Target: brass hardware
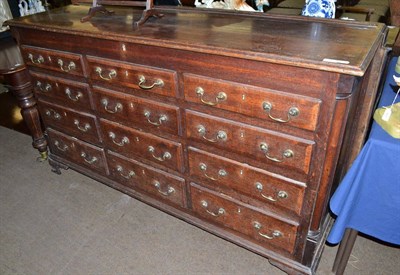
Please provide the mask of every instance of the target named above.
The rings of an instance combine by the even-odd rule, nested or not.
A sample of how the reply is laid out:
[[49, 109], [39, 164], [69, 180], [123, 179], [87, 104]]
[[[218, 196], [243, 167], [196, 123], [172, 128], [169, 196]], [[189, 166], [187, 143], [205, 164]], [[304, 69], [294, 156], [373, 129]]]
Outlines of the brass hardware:
[[85, 123], [83, 127], [79, 125], [81, 124], [80, 123], [79, 120], [75, 119], [74, 120], [74, 125], [76, 125], [79, 130], [83, 132], [86, 132], [91, 129], [91, 127], [89, 123]]
[[145, 110], [144, 115], [147, 119], [147, 121], [151, 124], [156, 126], [160, 126], [162, 123], [167, 121], [168, 120], [167, 116], [163, 114], [159, 116], [158, 122], [154, 122], [150, 120], [151, 113], [150, 111], [146, 111]]
[[111, 132], [109, 132], [109, 136], [112, 140], [115, 145], [116, 143], [116, 145], [121, 147], [125, 145], [125, 144], [129, 144], [129, 142], [130, 142], [128, 137], [124, 136], [121, 140], [122, 141], [118, 142], [115, 140], [116, 136], [115, 133]]
[[203, 99], [204, 93], [205, 93], [203, 88], [202, 87], [198, 87], [195, 89], [196, 95], [200, 97], [201, 102], [207, 105], [214, 106], [222, 102], [223, 101], [227, 100], [227, 96], [226, 93], [222, 92], [219, 92], [215, 98], [215, 102], [206, 101]]
[[119, 173], [120, 176], [126, 179], [130, 179], [135, 176], [136, 176], [135, 172], [131, 170], [131, 171], [128, 172], [128, 174], [124, 174], [123, 171], [123, 167], [119, 165], [118, 166], [117, 164], [116, 169]]
[[225, 141], [227, 139], [227, 135], [226, 132], [221, 130], [217, 132], [217, 134], [215, 139], [210, 139], [206, 137], [205, 136], [206, 132], [206, 128], [202, 125], [197, 126], [198, 132], [200, 134], [202, 138], [210, 142], [214, 142], [213, 143], [217, 142], [221, 140], [221, 141]]
[[96, 73], [98, 74], [100, 78], [104, 80], [109, 81], [116, 77], [117, 75], [117, 73], [115, 69], [111, 69], [108, 74], [108, 78], [106, 75], [106, 77], [102, 75], [102, 68], [98, 67], [96, 67], [95, 70]]
[[168, 151], [163, 153], [162, 157], [158, 157], [154, 155], [155, 149], [153, 146], [148, 146], [148, 152], [150, 152], [153, 158], [154, 158], [159, 161], [164, 161], [168, 160], [172, 158], [172, 156]]
[[97, 157], [91, 157], [90, 159], [90, 155], [89, 157], [85, 152], [81, 152], [81, 156], [84, 160], [86, 162], [89, 164], [93, 164], [94, 163], [98, 160]]
[[269, 240], [271, 240], [275, 238], [281, 237], [284, 235], [278, 230], [274, 230], [272, 233], [272, 235], [269, 235], [261, 233], [260, 230], [262, 229], [262, 225], [258, 222], [257, 221], [253, 222], [253, 227], [257, 230], [259, 235]]
[[33, 54], [29, 53], [28, 56], [28, 57], [32, 63], [37, 64], [39, 64], [44, 63], [44, 59], [42, 55], [39, 55], [37, 59], [34, 59]]
[[47, 150], [43, 152], [40, 152], [40, 156], [36, 158], [36, 161], [39, 162], [43, 162], [47, 160], [48, 158], [48, 154]]
[[44, 87], [44, 89], [41, 82], [39, 81], [36, 82], [36, 87], [42, 92], [48, 92], [52, 90], [52, 88], [51, 84], [47, 83], [46, 84]]
[[278, 199], [276, 199], [270, 196], [267, 196], [262, 193], [261, 193], [263, 189], [263, 185], [259, 182], [256, 182], [255, 186], [256, 188], [260, 193], [262, 197], [270, 201], [275, 202], [279, 199], [284, 199], [288, 198], [288, 196], [287, 192], [283, 191], [282, 190], [278, 191], [277, 196]]
[[109, 112], [107, 113], [113, 113], [111, 114], [117, 113], [117, 112], [122, 110], [123, 106], [121, 103], [119, 103], [115, 104], [114, 108], [112, 109], [108, 107], [108, 100], [106, 99], [102, 99], [101, 102], [104, 107], [105, 111]]
[[72, 61], [69, 62], [66, 68], [64, 68], [64, 64], [63, 60], [59, 59], [58, 58], [57, 63], [62, 71], [67, 72], [69, 72], [76, 69], [76, 66], [74, 62]]
[[229, 174], [223, 169], [220, 169], [218, 172], [218, 176], [217, 178], [207, 175], [206, 171], [207, 169], [207, 165], [204, 163], [200, 163], [199, 166], [200, 170], [203, 171], [204, 176], [211, 180], [216, 181], [221, 177], [225, 177]]
[[272, 117], [271, 112], [273, 107], [271, 103], [269, 102], [263, 102], [262, 108], [268, 113], [269, 118], [277, 122], [284, 123], [288, 122], [294, 117], [298, 116], [300, 113], [299, 109], [296, 107], [292, 107], [288, 110], [287, 117], [286, 119]]
[[263, 151], [266, 158], [272, 161], [277, 162], [279, 163], [284, 161], [285, 158], [291, 158], [294, 156], [294, 152], [292, 150], [288, 149], [287, 149], [282, 153], [283, 159], [279, 159], [274, 157], [269, 156], [268, 151], [269, 149], [268, 144], [267, 144], [263, 142], [263, 143], [260, 144], [260, 149]]
[[208, 202], [204, 200], [201, 201], [201, 205], [204, 209], [205, 207], [206, 212], [211, 215], [215, 217], [218, 217], [224, 214], [225, 214], [225, 209], [223, 208], [219, 208], [217, 213], [215, 213], [207, 209], [208, 207]]
[[154, 181], [154, 185], [159, 193], [165, 196], [168, 196], [175, 192], [175, 189], [173, 187], [169, 186], [168, 187], [166, 192], [165, 192], [161, 190], [161, 186], [160, 182], [156, 181]]
[[53, 109], [49, 109], [47, 110], [46, 110], [45, 114], [49, 117], [53, 117], [54, 119], [59, 120], [63, 117], [62, 116], [54, 110]]
[[145, 85], [146, 80], [145, 76], [141, 75], [139, 75], [139, 81], [138, 86], [141, 88], [145, 90], [148, 90], [154, 88], [155, 86], [162, 87], [164, 86], [164, 83], [162, 79], [156, 79], [154, 83], [149, 86]]
[[75, 101], [75, 102], [79, 100], [79, 98], [80, 98], [84, 95], [80, 92], [76, 93], [75, 97], [74, 95], [73, 97], [71, 90], [68, 88], [65, 89], [65, 94], [67, 95], [70, 100]]
[[64, 143], [62, 147], [60, 143], [57, 139], [55, 142], [54, 140], [54, 144], [59, 150], [64, 152], [68, 150], [69, 147], [65, 144]]

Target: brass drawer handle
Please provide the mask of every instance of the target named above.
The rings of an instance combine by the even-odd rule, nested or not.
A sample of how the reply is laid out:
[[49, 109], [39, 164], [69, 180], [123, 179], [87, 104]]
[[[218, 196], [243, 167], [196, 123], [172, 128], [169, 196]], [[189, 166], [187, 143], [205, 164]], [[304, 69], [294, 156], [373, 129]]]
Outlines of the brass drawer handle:
[[37, 64], [39, 64], [44, 63], [44, 59], [42, 55], [39, 55], [37, 59], [34, 58], [33, 54], [30, 53], [29, 52], [28, 57], [32, 63]]
[[48, 111], [47, 109], [45, 113], [48, 117], [52, 117], [57, 120], [61, 120], [62, 117], [59, 113], [52, 109], [48, 109]]
[[149, 86], [145, 85], [146, 80], [145, 76], [141, 75], [139, 75], [139, 81], [138, 85], [141, 89], [148, 90], [153, 88], [157, 86], [159, 87], [163, 87], [164, 85], [164, 83], [162, 79], [156, 79], [154, 83], [150, 85]]
[[288, 198], [288, 196], [287, 192], [280, 190], [277, 194], [277, 198], [274, 198], [270, 196], [267, 196], [262, 193], [261, 193], [263, 189], [263, 185], [259, 182], [256, 182], [255, 186], [257, 190], [258, 191], [259, 191], [262, 197], [270, 201], [275, 202], [279, 199], [284, 199]]
[[68, 88], [66, 88], [65, 91], [65, 93], [70, 100], [75, 101], [75, 102], [79, 100], [79, 98], [80, 98], [84, 95], [80, 92], [77, 92], [76, 95], [73, 96], [71, 90]]
[[121, 177], [122, 177], [126, 179], [130, 179], [135, 176], [136, 176], [135, 172], [131, 170], [127, 173], [129, 174], [124, 174], [123, 172], [124, 170], [122, 166], [118, 165], [117, 164], [116, 169]]
[[110, 108], [108, 105], [109, 103], [107, 99], [102, 99], [101, 102], [104, 107], [104, 110], [108, 112], [108, 113], [112, 113], [113, 114], [118, 112], [122, 110], [123, 106], [121, 103], [119, 103], [115, 104], [114, 108]]
[[219, 208], [217, 212], [218, 213], [215, 213], [207, 209], [208, 207], [208, 202], [204, 200], [201, 201], [201, 205], [204, 209], [205, 207], [206, 212], [211, 215], [215, 217], [218, 217], [224, 214], [225, 214], [225, 209], [223, 208]]
[[129, 144], [129, 142], [130, 142], [128, 137], [124, 136], [121, 140], [120, 142], [119, 142], [115, 140], [116, 136], [115, 133], [111, 132], [109, 132], [109, 136], [112, 140], [115, 145], [116, 143], [116, 145], [121, 147], [125, 145], [125, 144]]
[[80, 131], [85, 132], [86, 132], [91, 129], [91, 127], [89, 123], [85, 123], [83, 127], [80, 124], [79, 120], [75, 119], [74, 120], [74, 125], [76, 125], [76, 126]]
[[215, 177], [217, 178], [207, 175], [206, 171], [207, 169], [207, 165], [204, 163], [200, 163], [199, 166], [200, 170], [203, 171], [204, 176], [211, 180], [215, 181], [219, 180], [220, 177], [225, 177], [229, 174], [223, 169], [220, 169], [218, 172], [218, 177]]
[[286, 119], [278, 118], [272, 116], [271, 113], [273, 107], [271, 103], [269, 102], [263, 102], [262, 108], [268, 113], [269, 118], [277, 122], [284, 123], [288, 122], [294, 117], [298, 116], [300, 113], [299, 109], [296, 107], [292, 107], [288, 110], [287, 117]]
[[215, 102], [213, 102], [207, 101], [203, 99], [204, 93], [205, 93], [203, 88], [201, 87], [197, 87], [195, 90], [195, 91], [198, 97], [199, 96], [202, 103], [207, 105], [214, 106], [228, 99], [226, 93], [222, 92], [219, 92], [215, 98]]
[[163, 114], [159, 116], [158, 122], [154, 122], [150, 120], [151, 113], [150, 111], [146, 111], [145, 110], [144, 115], [147, 119], [147, 121], [151, 124], [156, 126], [160, 126], [162, 123], [167, 121], [168, 120], [167, 116]]
[[257, 230], [259, 235], [269, 240], [275, 239], [276, 238], [281, 237], [284, 235], [278, 230], [274, 230], [272, 233], [272, 235], [268, 235], [260, 232], [261, 228], [262, 230], [262, 226], [259, 222], [255, 221], [253, 224], [253, 227]]
[[160, 182], [156, 181], [154, 181], [154, 185], [158, 192], [161, 194], [165, 196], [169, 196], [175, 192], [175, 189], [173, 187], [169, 186], [168, 187], [166, 192], [161, 190], [161, 186]]
[[76, 69], [76, 66], [74, 62], [72, 61], [71, 60], [65, 68], [64, 65], [64, 61], [62, 59], [58, 59], [57, 62], [57, 63], [62, 71], [67, 72], [69, 72]]
[[94, 163], [98, 160], [97, 157], [92, 156], [94, 157], [92, 157], [88, 156], [85, 152], [81, 152], [81, 156], [84, 160], [86, 162], [89, 164], [93, 164]]
[[280, 159], [273, 157], [269, 156], [268, 152], [269, 148], [268, 144], [263, 142], [263, 143], [260, 144], [260, 148], [262, 152], [263, 151], [266, 158], [272, 161], [277, 162], [279, 163], [284, 161], [285, 158], [291, 158], [294, 156], [294, 152], [292, 150], [288, 149], [285, 150], [282, 154], [283, 158], [281, 159]]
[[158, 157], [154, 155], [155, 149], [153, 146], [148, 146], [148, 152], [150, 152], [153, 158], [159, 161], [165, 161], [171, 159], [172, 157], [171, 153], [167, 152], [169, 151], [163, 152], [165, 153], [161, 156], [163, 157]]
[[217, 132], [216, 137], [217, 138], [211, 139], [210, 139], [205, 136], [206, 134], [206, 129], [203, 125], [199, 125], [197, 128], [198, 132], [201, 136], [204, 139], [210, 142], [214, 142], [213, 143], [220, 141], [225, 141], [227, 139], [227, 135], [226, 132], [221, 130]]
[[36, 84], [37, 89], [40, 91], [45, 93], [51, 91], [52, 89], [52, 88], [51, 84], [47, 83], [46, 82], [46, 86], [45, 84], [43, 88], [43, 84], [39, 81], [37, 81]]
[[95, 71], [101, 79], [108, 81], [113, 80], [111, 79], [116, 78], [117, 74], [116, 70], [115, 69], [111, 69], [108, 74], [108, 76], [103, 76], [102, 73], [102, 69], [101, 67], [97, 67], [96, 66]]
[[54, 144], [57, 148], [59, 150], [64, 152], [68, 150], [70, 148], [65, 144], [61, 145], [59, 141], [57, 139], [56, 141], [55, 139]]

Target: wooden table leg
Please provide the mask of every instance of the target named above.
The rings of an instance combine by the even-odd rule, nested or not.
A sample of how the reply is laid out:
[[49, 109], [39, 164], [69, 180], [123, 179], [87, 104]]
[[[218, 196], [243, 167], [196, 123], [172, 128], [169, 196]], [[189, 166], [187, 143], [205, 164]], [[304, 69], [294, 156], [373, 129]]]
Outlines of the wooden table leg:
[[334, 274], [341, 275], [343, 274], [347, 264], [349, 258], [351, 253], [354, 246], [355, 241], [358, 234], [358, 231], [353, 229], [347, 228], [345, 234], [339, 246], [334, 262], [333, 266], [332, 271]]
[[4, 74], [3, 73], [5, 81], [9, 87], [15, 97], [17, 98], [18, 104], [21, 109], [21, 113], [24, 120], [31, 133], [33, 140], [32, 144], [34, 148], [38, 149], [40, 156], [39, 160], [47, 160], [47, 141], [43, 133], [41, 126], [39, 114], [37, 107], [36, 100], [33, 94], [33, 88], [30, 76], [25, 66], [22, 65], [12, 70]]

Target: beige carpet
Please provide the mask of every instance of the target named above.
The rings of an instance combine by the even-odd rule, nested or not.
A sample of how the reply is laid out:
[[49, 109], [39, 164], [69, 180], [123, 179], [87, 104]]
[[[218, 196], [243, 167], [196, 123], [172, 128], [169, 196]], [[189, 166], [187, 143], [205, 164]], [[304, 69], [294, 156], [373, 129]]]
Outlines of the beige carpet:
[[[31, 147], [30, 137], [0, 126], [0, 274], [172, 274], [285, 274], [281, 271], [270, 265], [266, 259], [150, 207], [104, 185], [71, 170], [63, 171], [62, 175], [57, 175], [51, 172], [48, 163], [35, 162], [38, 152]], [[357, 240], [345, 274], [380, 275], [400, 274], [400, 250], [360, 237]], [[317, 274], [329, 274], [337, 248], [326, 245]]]

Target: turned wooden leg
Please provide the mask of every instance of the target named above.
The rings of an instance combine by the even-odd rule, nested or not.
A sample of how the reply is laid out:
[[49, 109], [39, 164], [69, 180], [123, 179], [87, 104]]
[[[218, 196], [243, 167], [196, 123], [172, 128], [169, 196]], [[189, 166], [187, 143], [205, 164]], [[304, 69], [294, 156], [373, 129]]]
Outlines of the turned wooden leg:
[[37, 107], [37, 103], [34, 97], [33, 92], [33, 88], [30, 76], [25, 66], [22, 65], [17, 68], [4, 74], [4, 78], [10, 89], [16, 98], [21, 109], [21, 114], [29, 129], [33, 139], [33, 143], [32, 144], [34, 148], [38, 149], [40, 156], [40, 160], [47, 160], [47, 141], [43, 133], [41, 126], [39, 114]]

